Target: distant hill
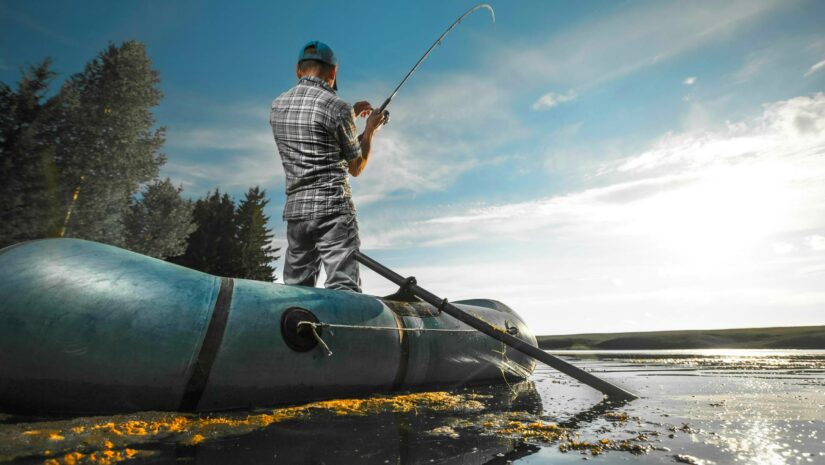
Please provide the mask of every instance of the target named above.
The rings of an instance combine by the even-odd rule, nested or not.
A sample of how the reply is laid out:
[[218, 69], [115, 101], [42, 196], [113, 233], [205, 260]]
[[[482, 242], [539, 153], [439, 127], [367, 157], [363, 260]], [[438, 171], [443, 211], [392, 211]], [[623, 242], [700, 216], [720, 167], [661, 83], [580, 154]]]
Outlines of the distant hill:
[[619, 333], [604, 333], [546, 336], [538, 336], [539, 347], [544, 349], [619, 350], [705, 349], [724, 348], [749, 349], [825, 349], [825, 326], [804, 326], [798, 327], [749, 328], [743, 329], [670, 331]]

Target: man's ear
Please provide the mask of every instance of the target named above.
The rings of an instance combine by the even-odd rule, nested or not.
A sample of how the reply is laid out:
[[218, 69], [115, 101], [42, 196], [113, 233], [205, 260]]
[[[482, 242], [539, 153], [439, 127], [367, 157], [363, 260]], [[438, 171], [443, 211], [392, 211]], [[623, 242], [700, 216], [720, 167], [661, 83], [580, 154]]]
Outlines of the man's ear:
[[334, 66], [332, 71], [330, 77], [334, 81], [337, 75], [338, 66]]
[[300, 71], [300, 63], [298, 64], [296, 64], [296, 76], [299, 80], [302, 76], [302, 75]]

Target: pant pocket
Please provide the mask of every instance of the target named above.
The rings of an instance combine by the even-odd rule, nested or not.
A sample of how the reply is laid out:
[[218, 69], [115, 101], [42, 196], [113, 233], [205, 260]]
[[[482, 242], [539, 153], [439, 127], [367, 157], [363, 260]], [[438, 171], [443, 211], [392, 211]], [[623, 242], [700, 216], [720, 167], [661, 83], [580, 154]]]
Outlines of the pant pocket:
[[358, 236], [357, 222], [354, 215], [349, 214], [333, 217], [325, 226], [325, 230], [320, 240], [331, 243], [346, 242]]

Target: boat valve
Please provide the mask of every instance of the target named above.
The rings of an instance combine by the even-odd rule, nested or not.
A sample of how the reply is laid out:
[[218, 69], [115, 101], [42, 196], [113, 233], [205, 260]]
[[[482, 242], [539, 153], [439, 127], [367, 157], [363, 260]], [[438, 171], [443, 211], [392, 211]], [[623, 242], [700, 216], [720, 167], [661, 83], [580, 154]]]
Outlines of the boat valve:
[[293, 307], [284, 311], [281, 320], [281, 330], [282, 338], [289, 348], [297, 352], [307, 352], [319, 345], [319, 341], [322, 333], [322, 328], [316, 326], [319, 320], [313, 313], [306, 309], [298, 307]]

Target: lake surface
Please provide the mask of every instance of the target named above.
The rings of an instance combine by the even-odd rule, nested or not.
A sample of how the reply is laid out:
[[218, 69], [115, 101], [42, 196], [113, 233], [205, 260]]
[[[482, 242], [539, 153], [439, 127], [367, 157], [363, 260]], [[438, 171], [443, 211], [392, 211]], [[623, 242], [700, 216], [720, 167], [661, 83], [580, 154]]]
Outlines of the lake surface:
[[825, 463], [825, 351], [711, 350], [675, 351], [557, 351], [553, 353], [641, 395], [642, 399], [623, 405], [605, 404], [598, 393], [542, 365], [528, 381], [442, 393], [379, 398], [364, 402], [321, 402], [302, 407], [218, 415], [192, 416], [151, 412], [125, 416], [51, 419], [33, 419], [0, 414], [0, 459], [3, 463], [56, 465], [65, 463], [186, 464], [536, 464], [608, 463], [781, 464]]

